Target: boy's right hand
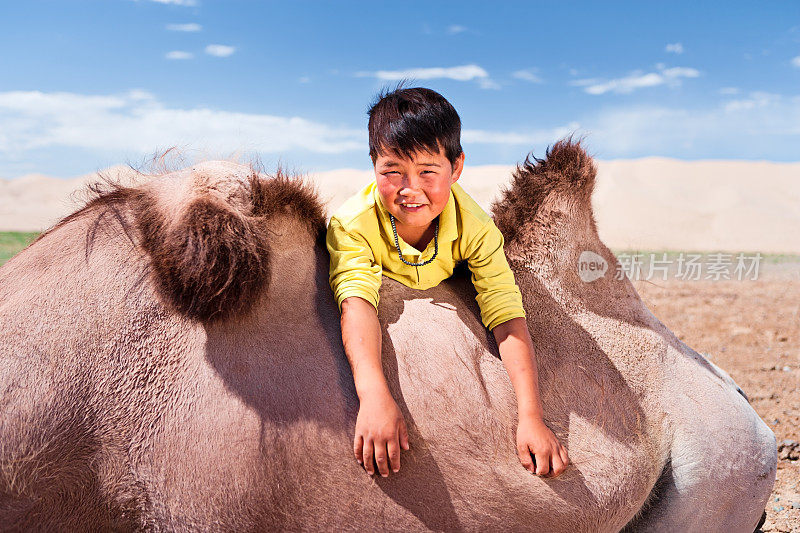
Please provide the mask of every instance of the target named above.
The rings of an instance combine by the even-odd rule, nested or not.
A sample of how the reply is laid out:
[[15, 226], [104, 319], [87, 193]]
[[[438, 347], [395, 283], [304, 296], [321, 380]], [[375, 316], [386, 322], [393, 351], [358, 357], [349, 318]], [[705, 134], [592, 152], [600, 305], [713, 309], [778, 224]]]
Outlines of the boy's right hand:
[[396, 403], [390, 395], [381, 394], [361, 400], [355, 428], [354, 453], [356, 458], [365, 468], [370, 475], [374, 474], [374, 468], [373, 457], [381, 475], [386, 478], [389, 473], [389, 466], [395, 473], [400, 469], [400, 446], [405, 450], [409, 450], [408, 434], [405, 421]]

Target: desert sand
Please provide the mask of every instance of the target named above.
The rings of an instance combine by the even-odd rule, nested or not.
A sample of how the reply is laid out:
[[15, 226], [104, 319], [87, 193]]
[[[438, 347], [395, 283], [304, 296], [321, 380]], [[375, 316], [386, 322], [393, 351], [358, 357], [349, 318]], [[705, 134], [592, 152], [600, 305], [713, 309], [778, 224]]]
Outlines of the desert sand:
[[[800, 226], [800, 163], [747, 162], [743, 161], [684, 161], [652, 157], [643, 159], [598, 161], [598, 177], [593, 203], [601, 239], [613, 249], [733, 251], [776, 253], [800, 253], [800, 233], [792, 229]], [[70, 179], [61, 179], [33, 174], [13, 179], [0, 179], [0, 231], [40, 231], [75, 209], [81, 202], [70, 194], [97, 176], [92, 174]], [[371, 170], [342, 169], [310, 174], [329, 206], [329, 216], [345, 199], [375, 177]], [[487, 212], [492, 201], [509, 181], [513, 166], [467, 166], [459, 183]], [[129, 167], [117, 166], [102, 171], [111, 176], [132, 174]]]

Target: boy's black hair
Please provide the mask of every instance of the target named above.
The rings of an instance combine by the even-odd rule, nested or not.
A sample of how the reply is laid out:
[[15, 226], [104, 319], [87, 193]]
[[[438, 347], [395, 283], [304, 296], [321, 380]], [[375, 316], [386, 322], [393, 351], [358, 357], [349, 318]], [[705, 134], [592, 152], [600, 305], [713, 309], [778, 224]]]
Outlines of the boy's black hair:
[[439, 152], [441, 146], [447, 159], [453, 166], [462, 152], [460, 140], [461, 126], [460, 117], [452, 105], [440, 94], [430, 89], [420, 87], [403, 88], [404, 80], [393, 89], [384, 88], [378, 95], [368, 111], [369, 153], [374, 165], [378, 156], [388, 151], [410, 158], [412, 153], [418, 151]]

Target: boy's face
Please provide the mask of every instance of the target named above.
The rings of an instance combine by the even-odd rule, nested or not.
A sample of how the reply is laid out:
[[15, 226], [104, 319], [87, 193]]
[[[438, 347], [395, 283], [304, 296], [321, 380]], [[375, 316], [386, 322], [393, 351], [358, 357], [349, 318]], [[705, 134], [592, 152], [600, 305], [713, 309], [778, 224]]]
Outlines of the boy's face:
[[377, 188], [384, 206], [396, 218], [396, 225], [411, 230], [421, 231], [429, 227], [432, 222], [443, 210], [449, 199], [451, 185], [458, 180], [462, 171], [465, 156], [463, 152], [452, 166], [441, 150], [437, 153], [417, 152], [408, 158], [387, 151], [384, 155], [378, 155], [374, 165]]

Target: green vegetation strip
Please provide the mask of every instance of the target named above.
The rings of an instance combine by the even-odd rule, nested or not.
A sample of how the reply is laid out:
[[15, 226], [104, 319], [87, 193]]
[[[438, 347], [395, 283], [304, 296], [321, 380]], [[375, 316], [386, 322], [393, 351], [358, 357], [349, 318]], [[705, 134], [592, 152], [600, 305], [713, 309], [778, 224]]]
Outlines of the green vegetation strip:
[[39, 234], [39, 232], [0, 232], [0, 265], [4, 264], [8, 260], [31, 243]]
[[[0, 266], [32, 242], [40, 234], [37, 232], [0, 232]], [[662, 260], [662, 254], [667, 253], [667, 260], [676, 260], [680, 253], [688, 254], [692, 253], [707, 256], [716, 251], [686, 251], [664, 250], [637, 250], [611, 249], [615, 256], [625, 253], [629, 255], [642, 254], [641, 260], [648, 260], [654, 253], [657, 260]], [[800, 262], [800, 255], [794, 254], [761, 253], [762, 261], [772, 264]], [[755, 252], [744, 252], [745, 257], [752, 258]], [[721, 252], [727, 254], [731, 254], [732, 259], [736, 257], [736, 252]]]
[[[620, 249], [611, 248], [613, 254], [618, 257], [622, 254], [626, 254], [630, 256], [637, 254], [641, 254], [640, 260], [648, 260], [652, 257], [657, 260], [662, 260], [662, 254], [667, 254], [666, 260], [675, 261], [682, 253], [685, 256], [689, 254], [698, 254], [708, 258], [709, 255], [719, 253], [726, 254], [730, 259], [735, 260], [739, 252], [708, 250], [707, 251], [685, 250], [642, 250]], [[795, 263], [800, 262], [800, 255], [796, 254], [791, 254], [769, 253], [760, 252], [762, 262], [771, 264], [786, 263]], [[757, 251], [744, 251], [743, 254], [746, 259], [751, 259], [756, 255]]]

